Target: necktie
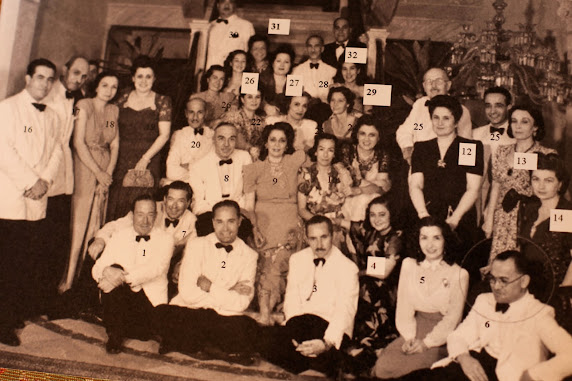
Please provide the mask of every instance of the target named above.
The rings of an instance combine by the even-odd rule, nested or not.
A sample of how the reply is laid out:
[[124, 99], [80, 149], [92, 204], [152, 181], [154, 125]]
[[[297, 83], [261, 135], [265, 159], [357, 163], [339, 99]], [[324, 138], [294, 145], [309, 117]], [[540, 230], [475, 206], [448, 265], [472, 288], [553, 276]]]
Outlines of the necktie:
[[500, 311], [504, 314], [507, 311], [510, 306], [508, 303], [496, 303], [495, 310], [496, 312]]
[[33, 106], [41, 112], [42, 112], [46, 109], [46, 105], [45, 104], [37, 103], [32, 103]]
[[224, 248], [228, 254], [230, 252], [233, 250], [233, 246], [231, 245], [225, 245], [219, 242], [218, 241], [215, 245], [217, 249]]
[[179, 219], [169, 220], [171, 219], [165, 218], [165, 227], [169, 227], [172, 223], [173, 227], [176, 227], [178, 225], [179, 221]]
[[195, 127], [194, 132], [196, 136], [198, 134], [203, 135], [204, 131], [204, 128], [202, 127], [198, 128], [196, 128]]
[[322, 265], [322, 267], [325, 263], [325, 258], [315, 258], [313, 259], [315, 266], [318, 266], [321, 261]]
[[142, 241], [140, 240], [143, 239], [146, 241], [149, 241], [150, 239], [150, 235], [137, 235], [135, 239], [138, 242]]
[[228, 20], [220, 18], [219, 18], [215, 21], [218, 23], [225, 22], [223, 23], [228, 24]]
[[72, 91], [66, 90], [65, 94], [66, 98], [66, 99], [70, 99], [74, 98], [74, 95]]
[[310, 69], [318, 69], [319, 65], [319, 63], [310, 63]]
[[219, 166], [221, 166], [225, 164], [229, 164], [229, 165], [233, 163], [232, 159], [229, 159], [225, 160], [220, 160], [219, 162]]
[[501, 134], [499, 135], [503, 135], [505, 130], [505, 128], [499, 128], [491, 126], [490, 129], [490, 133], [494, 133], [497, 132]]

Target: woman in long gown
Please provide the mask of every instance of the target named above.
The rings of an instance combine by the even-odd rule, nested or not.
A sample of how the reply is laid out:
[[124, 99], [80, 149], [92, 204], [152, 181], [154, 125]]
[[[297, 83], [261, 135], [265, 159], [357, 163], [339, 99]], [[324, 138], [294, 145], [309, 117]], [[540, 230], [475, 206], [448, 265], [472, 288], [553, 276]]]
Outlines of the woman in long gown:
[[244, 167], [244, 190], [248, 200], [246, 209], [254, 212], [255, 218], [251, 220], [256, 230], [255, 237], [259, 234], [263, 238], [264, 244], [260, 247], [258, 293], [260, 312], [259, 323], [266, 325], [273, 324], [271, 314], [276, 306], [282, 301], [285, 290], [290, 255], [300, 249], [302, 235], [301, 222], [298, 216], [296, 200], [297, 190], [297, 173], [299, 168], [305, 160], [305, 151], [294, 151], [293, 145], [294, 137], [294, 132], [291, 125], [280, 122], [273, 125], [266, 126], [262, 134], [264, 145], [261, 150], [260, 160]]
[[112, 176], [117, 162], [119, 146], [118, 123], [118, 107], [109, 103], [117, 93], [118, 85], [118, 77], [110, 72], [101, 72], [94, 81], [96, 97], [79, 100], [76, 106], [77, 117], [74, 128], [74, 171], [75, 185], [72, 197], [71, 223], [72, 229], [71, 248], [66, 271], [59, 287], [59, 291], [63, 293], [71, 288], [75, 279], [80, 272], [81, 266], [87, 250], [88, 243], [105, 221], [105, 213], [107, 206], [108, 189], [112, 182]]
[[544, 120], [540, 111], [528, 105], [517, 106], [510, 109], [509, 118], [508, 136], [517, 140], [514, 145], [499, 146], [492, 160], [492, 172], [493, 180], [490, 193], [489, 202], [484, 213], [484, 223], [482, 228], [488, 238], [492, 236], [492, 245], [489, 260], [489, 265], [498, 253], [516, 248], [517, 224], [517, 208], [506, 213], [502, 208], [502, 202], [507, 192], [511, 189], [515, 189], [518, 193], [528, 196], [532, 195], [529, 170], [523, 169], [514, 169], [514, 158], [516, 153], [541, 153], [545, 154], [557, 152], [552, 149], [543, 146], [539, 143], [545, 136]]
[[[116, 169], [113, 176], [113, 184], [110, 189], [107, 222], [124, 216], [130, 211], [132, 201], [139, 195], [146, 192], [152, 192], [159, 186], [160, 174], [160, 151], [169, 139], [171, 124], [171, 101], [170, 97], [155, 93], [152, 89], [155, 78], [155, 70], [153, 61], [149, 57], [141, 56], [134, 61], [132, 69], [134, 90], [125, 93], [118, 99], [119, 115], [119, 131], [120, 139], [119, 156]], [[123, 187], [123, 179], [130, 168], [140, 172], [149, 170], [154, 180], [153, 188], [137, 187]]]

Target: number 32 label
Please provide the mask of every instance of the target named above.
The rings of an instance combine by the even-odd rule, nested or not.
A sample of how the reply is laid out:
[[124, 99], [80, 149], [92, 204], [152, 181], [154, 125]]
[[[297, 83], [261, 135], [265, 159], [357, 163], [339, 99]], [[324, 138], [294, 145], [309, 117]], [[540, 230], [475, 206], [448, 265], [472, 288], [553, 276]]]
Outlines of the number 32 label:
[[355, 63], [364, 64], [367, 62], [367, 48], [346, 47], [345, 50], [345, 62], [351, 63]]
[[572, 210], [558, 209], [550, 209], [550, 226], [549, 230], [553, 232], [565, 232], [572, 233]]
[[386, 258], [384, 257], [380, 257], [368, 256], [367, 263], [366, 275], [373, 275], [384, 276], [385, 274], [385, 264]]

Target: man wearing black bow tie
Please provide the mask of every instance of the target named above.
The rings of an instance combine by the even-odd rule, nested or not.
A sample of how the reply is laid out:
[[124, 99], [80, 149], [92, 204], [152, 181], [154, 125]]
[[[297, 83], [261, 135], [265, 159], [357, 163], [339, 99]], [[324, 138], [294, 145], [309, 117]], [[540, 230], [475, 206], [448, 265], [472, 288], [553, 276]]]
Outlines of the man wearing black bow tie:
[[343, 17], [339, 17], [334, 20], [333, 27], [333, 32], [335, 41], [324, 46], [324, 50], [322, 56], [323, 61], [332, 66], [337, 68], [339, 64], [345, 62], [345, 47], [354, 47], [367, 48], [366, 44], [360, 41], [354, 40], [350, 38], [351, 36], [352, 30], [350, 26], [349, 20]]
[[200, 98], [191, 98], [187, 103], [185, 113], [188, 122], [188, 126], [174, 132], [171, 138], [170, 148], [166, 164], [167, 182], [178, 180], [188, 181], [190, 174], [189, 170], [192, 165], [207, 154], [211, 150], [213, 143], [213, 137], [214, 133], [212, 129], [204, 124], [207, 107], [206, 102]]
[[484, 175], [482, 179], [482, 186], [480, 196], [477, 202], [477, 211], [480, 219], [485, 209], [492, 178], [491, 168], [493, 158], [497, 148], [502, 145], [515, 144], [515, 139], [509, 137], [507, 132], [509, 123], [508, 118], [508, 113], [512, 104], [512, 97], [510, 93], [507, 89], [500, 87], [493, 87], [486, 90], [484, 95], [485, 111], [489, 124], [477, 128], [473, 130], [473, 139], [482, 141], [484, 148]]
[[131, 226], [122, 229], [113, 234], [100, 257], [92, 268], [92, 275], [102, 293], [101, 298], [103, 306], [103, 321], [109, 338], [106, 347], [107, 352], [113, 354], [120, 352], [123, 340], [126, 336], [148, 341], [152, 332], [153, 308], [158, 305], [167, 303], [167, 273], [174, 246], [173, 236], [156, 227], [155, 222], [157, 215], [155, 202], [151, 196], [143, 195], [136, 198], [132, 205], [133, 221]]
[[255, 34], [254, 28], [251, 22], [241, 18], [235, 14], [236, 4], [236, 0], [217, 0], [218, 18], [210, 23], [207, 52], [207, 59], [205, 69], [209, 68], [213, 65], [223, 65], [229, 53], [235, 50], [248, 50], [248, 41], [251, 36]]
[[46, 266], [49, 261], [43, 250], [47, 241], [42, 233], [44, 228], [48, 199], [47, 194], [56, 176], [63, 155], [61, 145], [58, 115], [45, 104], [45, 99], [55, 80], [56, 67], [51, 61], [44, 59], [36, 59], [28, 65], [26, 77], [26, 88], [19, 93], [0, 102], [0, 114], [2, 118], [2, 126], [0, 132], [0, 303], [2, 312], [0, 314], [0, 343], [15, 346], [21, 344], [14, 328], [23, 327], [23, 321], [39, 312], [39, 304], [45, 302], [46, 290], [45, 282]]
[[354, 319], [357, 308], [359, 289], [357, 266], [336, 247], [332, 245], [333, 225], [327, 217], [316, 215], [306, 223], [306, 236], [309, 247], [291, 256], [284, 305], [285, 327], [270, 327], [263, 338], [263, 345], [262, 355], [269, 361], [293, 373], [297, 373], [313, 368], [331, 375], [339, 361], [339, 350], [346, 336], [351, 338], [353, 331]]
[[[434, 370], [415, 372], [405, 378], [412, 380], [462, 380], [466, 379], [477, 381], [496, 380], [505, 381], [560, 380], [572, 374], [572, 337], [555, 322], [553, 308], [538, 301], [528, 290], [535, 269], [522, 253], [515, 251], [505, 251], [494, 258], [488, 279], [492, 292], [479, 295], [467, 317], [447, 339], [447, 348], [449, 357], [434, 364]], [[549, 359], [549, 353], [556, 355]]]
[[158, 307], [156, 320], [157, 330], [162, 338], [160, 353], [176, 350], [201, 358], [217, 358], [244, 364], [252, 364], [257, 336], [257, 323], [243, 314], [254, 296], [254, 284], [258, 254], [237, 237], [241, 218], [239, 205], [234, 201], [226, 200], [215, 204], [212, 211], [214, 232], [206, 236], [193, 239], [186, 246], [179, 277], [179, 294], [167, 305]]

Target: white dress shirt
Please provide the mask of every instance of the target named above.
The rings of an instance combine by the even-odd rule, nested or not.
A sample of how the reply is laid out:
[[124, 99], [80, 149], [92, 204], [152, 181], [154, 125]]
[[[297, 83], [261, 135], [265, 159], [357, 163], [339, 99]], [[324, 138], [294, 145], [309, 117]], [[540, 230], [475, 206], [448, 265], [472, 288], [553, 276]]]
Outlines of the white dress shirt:
[[[409, 115], [403, 123], [399, 127], [396, 132], [396, 141], [402, 150], [409, 147], [413, 147], [415, 142], [426, 141], [433, 139], [437, 137], [433, 129], [429, 109], [425, 104], [430, 99], [427, 95], [415, 101]], [[470, 112], [465, 106], [462, 106], [463, 112], [458, 124], [457, 135], [468, 139], [472, 139], [472, 126]]]
[[[447, 339], [448, 358], [435, 363], [433, 367], [444, 366], [462, 354], [474, 350], [478, 352], [484, 349], [493, 357], [497, 358], [496, 375], [500, 381], [518, 381], [527, 369], [532, 379], [547, 381], [560, 380], [572, 374], [572, 337], [555, 321], [553, 308], [540, 302], [528, 293], [510, 305], [505, 313], [495, 311], [496, 302], [492, 293], [486, 293], [478, 296], [468, 316]], [[548, 360], [549, 354], [554, 352], [555, 356]]]
[[173, 181], [177, 180], [188, 181], [190, 174], [189, 170], [192, 165], [207, 154], [212, 148], [214, 131], [210, 128], [205, 126], [203, 134], [195, 134], [195, 129], [191, 127], [185, 127], [182, 129], [174, 132], [171, 138], [170, 148], [166, 164], [166, 174], [168, 179]]
[[313, 260], [315, 256], [310, 246], [292, 255], [289, 262], [289, 268], [284, 305], [285, 322], [293, 317], [308, 314], [312, 314], [320, 317], [329, 322], [323, 340], [339, 349], [344, 335], [352, 336], [355, 316], [357, 309], [359, 290], [358, 270], [357, 266], [334, 246], [325, 258], [325, 263], [315, 266]]
[[248, 41], [251, 36], [256, 34], [252, 23], [233, 14], [228, 19], [228, 24], [223, 22], [217, 23], [216, 19], [210, 23], [209, 30], [208, 45], [207, 52], [206, 71], [211, 66], [217, 64], [222, 66], [229, 53], [235, 50], [248, 50]]
[[414, 258], [405, 258], [402, 263], [398, 288], [396, 315], [396, 326], [401, 336], [407, 341], [416, 338], [416, 328], [415, 311], [431, 313], [440, 313], [444, 315], [442, 319], [424, 339], [423, 341], [428, 348], [441, 346], [446, 343], [447, 337], [456, 327], [461, 320], [468, 287], [469, 277], [467, 271], [456, 264], [450, 265], [443, 261], [431, 263], [426, 260], [418, 264]]
[[310, 69], [310, 60], [307, 60], [294, 68], [291, 74], [303, 76], [303, 90], [310, 94], [313, 98], [318, 98], [323, 102], [327, 102], [328, 93], [333, 84], [333, 78], [336, 74], [336, 68], [332, 67], [321, 60], [319, 60], [317, 69]]
[[[174, 241], [174, 246], [179, 246], [185, 244], [187, 240], [197, 236], [196, 229], [195, 230], [196, 217], [192, 212], [187, 209], [179, 219], [179, 222], [176, 227], [172, 223], [167, 227], [165, 223], [165, 219], [168, 218], [164, 208], [164, 201], [156, 202], [157, 208], [157, 215], [154, 224], [155, 228], [163, 231], [171, 235]], [[128, 228], [129, 226], [133, 226], [133, 212], [131, 211], [126, 215], [116, 220], [107, 223], [96, 233], [95, 238], [99, 238], [105, 241], [107, 245], [111, 237], [118, 231]]]
[[31, 97], [26, 89], [19, 93], [0, 102], [0, 113], [2, 120], [0, 131], [0, 218], [14, 220], [26, 220], [33, 221], [45, 218], [47, 203], [47, 195], [38, 200], [24, 197], [25, 191], [29, 189], [41, 178], [50, 183], [54, 180], [63, 155], [61, 145], [58, 115], [48, 107], [42, 112], [36, 109], [31, 103], [39, 103]]
[[65, 194], [72, 195], [74, 187], [74, 181], [72, 152], [70, 146], [70, 139], [74, 128], [74, 124], [76, 117], [74, 111], [74, 98], [67, 99], [65, 94], [67, 90], [63, 84], [59, 80], [54, 83], [51, 91], [43, 101], [58, 114], [60, 123], [61, 141], [63, 153], [63, 162], [59, 167], [58, 172], [53, 184], [48, 193], [48, 196], [55, 196]]
[[[226, 316], [242, 315], [252, 300], [254, 293], [254, 284], [256, 273], [258, 254], [247, 245], [238, 237], [232, 244], [233, 250], [227, 253], [226, 249], [215, 247], [218, 240], [214, 232], [204, 237], [195, 238], [189, 241], [185, 249], [179, 276], [179, 293], [169, 304], [196, 309], [202, 308], [215, 310], [218, 314]], [[201, 275], [209, 279], [211, 283], [209, 292], [203, 291], [197, 284], [197, 280]], [[252, 288], [248, 295], [243, 295], [231, 289], [239, 282]]]
[[174, 246], [172, 236], [162, 230], [155, 228], [149, 233], [150, 239], [147, 241], [143, 239], [136, 241], [137, 232], [131, 226], [116, 232], [110, 239], [102, 255], [96, 262], [92, 269], [92, 278], [98, 282], [103, 276], [104, 269], [114, 264], [120, 265], [127, 274], [125, 278], [133, 292], [138, 292], [142, 289], [153, 306], [168, 303], [168, 284], [167, 275]]
[[243, 166], [253, 163], [249, 153], [243, 150], [235, 149], [230, 158], [233, 162], [230, 164], [219, 165], [220, 158], [213, 149], [201, 159], [194, 164], [190, 171], [190, 176], [188, 181], [193, 190], [193, 195], [192, 210], [198, 215], [211, 211], [213, 206], [218, 202], [226, 199], [235, 200], [243, 209], [245, 202], [245, 197], [243, 189]]
[[[317, 123], [310, 119], [302, 119], [301, 125], [297, 126], [292, 125], [295, 132], [295, 137], [293, 146], [295, 150], [301, 150], [308, 151], [314, 144], [314, 139], [317, 132]], [[266, 125], [274, 124], [280, 122], [284, 122], [289, 123], [287, 120], [287, 116], [283, 115], [276, 116], [266, 117]]]

